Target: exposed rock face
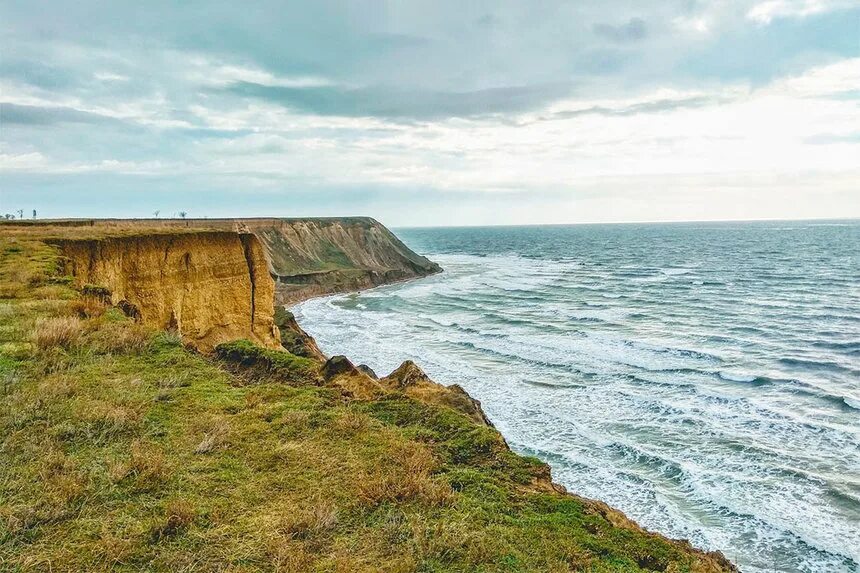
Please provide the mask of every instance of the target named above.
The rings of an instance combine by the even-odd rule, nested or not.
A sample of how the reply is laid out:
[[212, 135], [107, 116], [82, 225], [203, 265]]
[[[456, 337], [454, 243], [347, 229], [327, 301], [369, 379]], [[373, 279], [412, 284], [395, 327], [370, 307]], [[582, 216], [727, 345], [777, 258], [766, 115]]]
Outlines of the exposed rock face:
[[244, 221], [250, 231], [255, 233], [266, 247], [276, 285], [276, 303], [289, 305], [315, 296], [366, 289], [376, 286], [428, 275], [441, 271], [439, 266], [412, 251], [384, 226], [374, 219], [357, 217], [333, 219], [285, 219], [261, 221], [254, 220]]
[[327, 360], [320, 370], [326, 384], [338, 387], [349, 396], [361, 400], [368, 400], [378, 398], [386, 393], [385, 388], [377, 381], [369, 376], [362, 370], [353, 365], [351, 361], [344, 356], [339, 355]]
[[294, 355], [315, 359], [322, 362], [326, 360], [326, 357], [319, 348], [314, 338], [308, 334], [300, 327], [292, 313], [281, 306], [275, 308], [274, 321], [280, 332], [281, 342], [283, 347]]
[[473, 398], [459, 385], [445, 386], [430, 379], [414, 362], [407, 360], [393, 372], [379, 381], [387, 389], [401, 391], [405, 394], [420, 401], [445, 405], [465, 414], [477, 422], [492, 427], [492, 424], [483, 411], [479, 401]]
[[204, 352], [210, 351], [219, 343], [245, 337], [267, 348], [280, 348], [279, 335], [273, 321], [274, 282], [269, 274], [262, 246], [253, 235], [222, 231], [201, 231], [108, 237], [96, 239], [68, 239], [51, 241], [62, 249], [66, 274], [72, 275], [79, 284], [97, 285], [110, 291], [110, 301], [129, 315], [157, 328], [177, 330], [188, 341]]
[[225, 230], [256, 235], [264, 247], [269, 271], [276, 282], [275, 302], [279, 305], [290, 305], [317, 296], [368, 289], [376, 286], [429, 275], [442, 271], [438, 265], [411, 250], [383, 225], [370, 217], [347, 217], [343, 218], [260, 218], [238, 219], [91, 219], [39, 222], [44, 224], [109, 228], [171, 229], [175, 228]]

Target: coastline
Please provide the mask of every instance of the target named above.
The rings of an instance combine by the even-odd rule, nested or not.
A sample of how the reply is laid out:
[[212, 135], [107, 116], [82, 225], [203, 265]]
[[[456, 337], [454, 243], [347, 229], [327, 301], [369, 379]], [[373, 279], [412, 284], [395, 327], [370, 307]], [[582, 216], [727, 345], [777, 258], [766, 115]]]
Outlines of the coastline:
[[[703, 554], [727, 571], [741, 571], [719, 550], [703, 550], [692, 545], [689, 540], [680, 538], [672, 538], [658, 532], [654, 532], [641, 526], [624, 513], [601, 500], [584, 497], [570, 490], [565, 486], [552, 480], [552, 470], [550, 464], [545, 461], [546, 465], [546, 472], [541, 481], [548, 490], [574, 499], [591, 507], [615, 525], [620, 527], [647, 532], [648, 534], [662, 537], [696, 552]], [[415, 277], [378, 285], [372, 288], [353, 291], [329, 293], [317, 296], [310, 296], [283, 308], [293, 315], [293, 309], [305, 302], [312, 300], [323, 300], [335, 298], [410, 282], [417, 282], [429, 277], [444, 273], [444, 267], [439, 272], [423, 277]], [[481, 416], [489, 427], [496, 429], [491, 418], [487, 416], [481, 407], [481, 401], [464, 390], [457, 385], [458, 388], [476, 404]], [[316, 340], [301, 325], [300, 319], [294, 318], [295, 325], [303, 336], [309, 337], [317, 348]], [[512, 451], [504, 435], [499, 432], [505, 448]], [[420, 368], [420, 359], [417, 364]]]
[[[438, 571], [489, 570], [546, 571], [557, 567], [710, 572], [738, 571], [724, 556], [646, 530], [606, 504], [569, 493], [552, 481], [549, 466], [538, 459], [515, 454], [484, 414], [479, 403], [457, 385], [441, 386], [410, 361], [382, 376], [341, 356], [314, 356], [310, 340], [293, 340], [309, 354], [281, 350], [273, 336], [274, 284], [263, 263], [265, 252], [252, 234], [203, 231], [157, 232], [132, 228], [101, 234], [79, 228], [67, 232], [16, 230], [0, 234], [2, 312], [11, 322], [0, 347], [0, 373], [15, 408], [0, 410], [0, 426], [14, 430], [14, 447], [0, 452], [11, 502], [0, 514], [8, 531], [0, 539], [0, 560], [35, 564], [56, 563], [59, 570], [103, 570], [103, 563], [145, 563], [155, 570], [176, 570], [192, 558], [212, 565], [239, 560], [261, 571], [289, 559], [301, 571], [337, 566], [353, 571], [418, 570], [421, 563], [436, 563]], [[112, 541], [127, 523], [137, 524], [120, 546]], [[103, 535], [92, 535], [93, 522], [100, 523]]]

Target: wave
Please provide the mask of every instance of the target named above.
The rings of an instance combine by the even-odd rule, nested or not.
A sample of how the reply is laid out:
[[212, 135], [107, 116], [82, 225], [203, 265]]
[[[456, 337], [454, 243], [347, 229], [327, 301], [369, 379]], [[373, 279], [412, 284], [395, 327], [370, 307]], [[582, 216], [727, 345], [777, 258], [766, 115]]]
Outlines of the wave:
[[[855, 381], [860, 375], [854, 270], [847, 266], [857, 249], [842, 239], [831, 244], [781, 243], [793, 234], [745, 235], [752, 224], [714, 225], [676, 228], [652, 244], [638, 236], [628, 242], [600, 240], [584, 227], [570, 231], [584, 241], [517, 241], [515, 230], [503, 240], [468, 242], [468, 250], [490, 256], [447, 254], [438, 258], [445, 275], [376, 292], [367, 308], [321, 309], [313, 314], [324, 332], [317, 340], [362, 362], [398, 365], [405, 357], [417, 358], [440, 383], [459, 382], [486, 406], [519, 452], [528, 447], [553, 466], [557, 479], [578, 492], [609, 501], [649, 528], [693, 539], [699, 545], [727, 550], [747, 570], [857, 571], [859, 536], [850, 517], [859, 515], [860, 488], [847, 479], [860, 455], [856, 431], [860, 401]], [[371, 331], [357, 336], [349, 325], [357, 324]]]
[[759, 377], [754, 375], [744, 374], [739, 374], [721, 371], [716, 374], [721, 378], [728, 381], [749, 383], [750, 382], [756, 382]]
[[839, 372], [860, 378], [860, 370], [856, 370], [845, 366], [833, 360], [813, 360], [789, 357], [779, 358], [778, 362], [782, 364], [807, 370], [823, 370]]

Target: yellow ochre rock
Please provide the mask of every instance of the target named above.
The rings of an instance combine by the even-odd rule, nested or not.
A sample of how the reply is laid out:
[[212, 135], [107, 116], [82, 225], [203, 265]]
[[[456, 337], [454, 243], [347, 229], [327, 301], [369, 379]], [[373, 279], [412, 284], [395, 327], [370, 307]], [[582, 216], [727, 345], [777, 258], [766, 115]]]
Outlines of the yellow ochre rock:
[[72, 275], [80, 285], [95, 285], [109, 289], [112, 303], [142, 322], [157, 328], [176, 330], [185, 340], [204, 352], [209, 352], [220, 343], [245, 337], [267, 348], [280, 348], [279, 334], [273, 320], [274, 285], [261, 244], [254, 235], [225, 231], [170, 232], [85, 239], [59, 239], [51, 241], [61, 249], [65, 274]]

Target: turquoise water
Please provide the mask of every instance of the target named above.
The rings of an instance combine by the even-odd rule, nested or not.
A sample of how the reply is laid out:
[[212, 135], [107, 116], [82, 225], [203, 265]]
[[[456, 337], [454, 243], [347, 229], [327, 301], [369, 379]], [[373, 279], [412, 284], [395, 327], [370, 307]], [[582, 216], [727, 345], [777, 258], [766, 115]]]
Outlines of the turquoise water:
[[398, 230], [398, 234], [409, 246], [439, 262], [446, 272], [426, 279], [355, 294], [308, 301], [296, 309], [297, 318], [327, 353], [342, 353], [383, 373], [412, 358], [440, 383], [459, 383], [478, 399], [515, 450], [542, 458], [552, 466], [555, 479], [577, 493], [609, 502], [647, 527], [724, 553], [747, 571], [860, 571], [860, 221], [836, 222], [777, 222], [424, 229]]

